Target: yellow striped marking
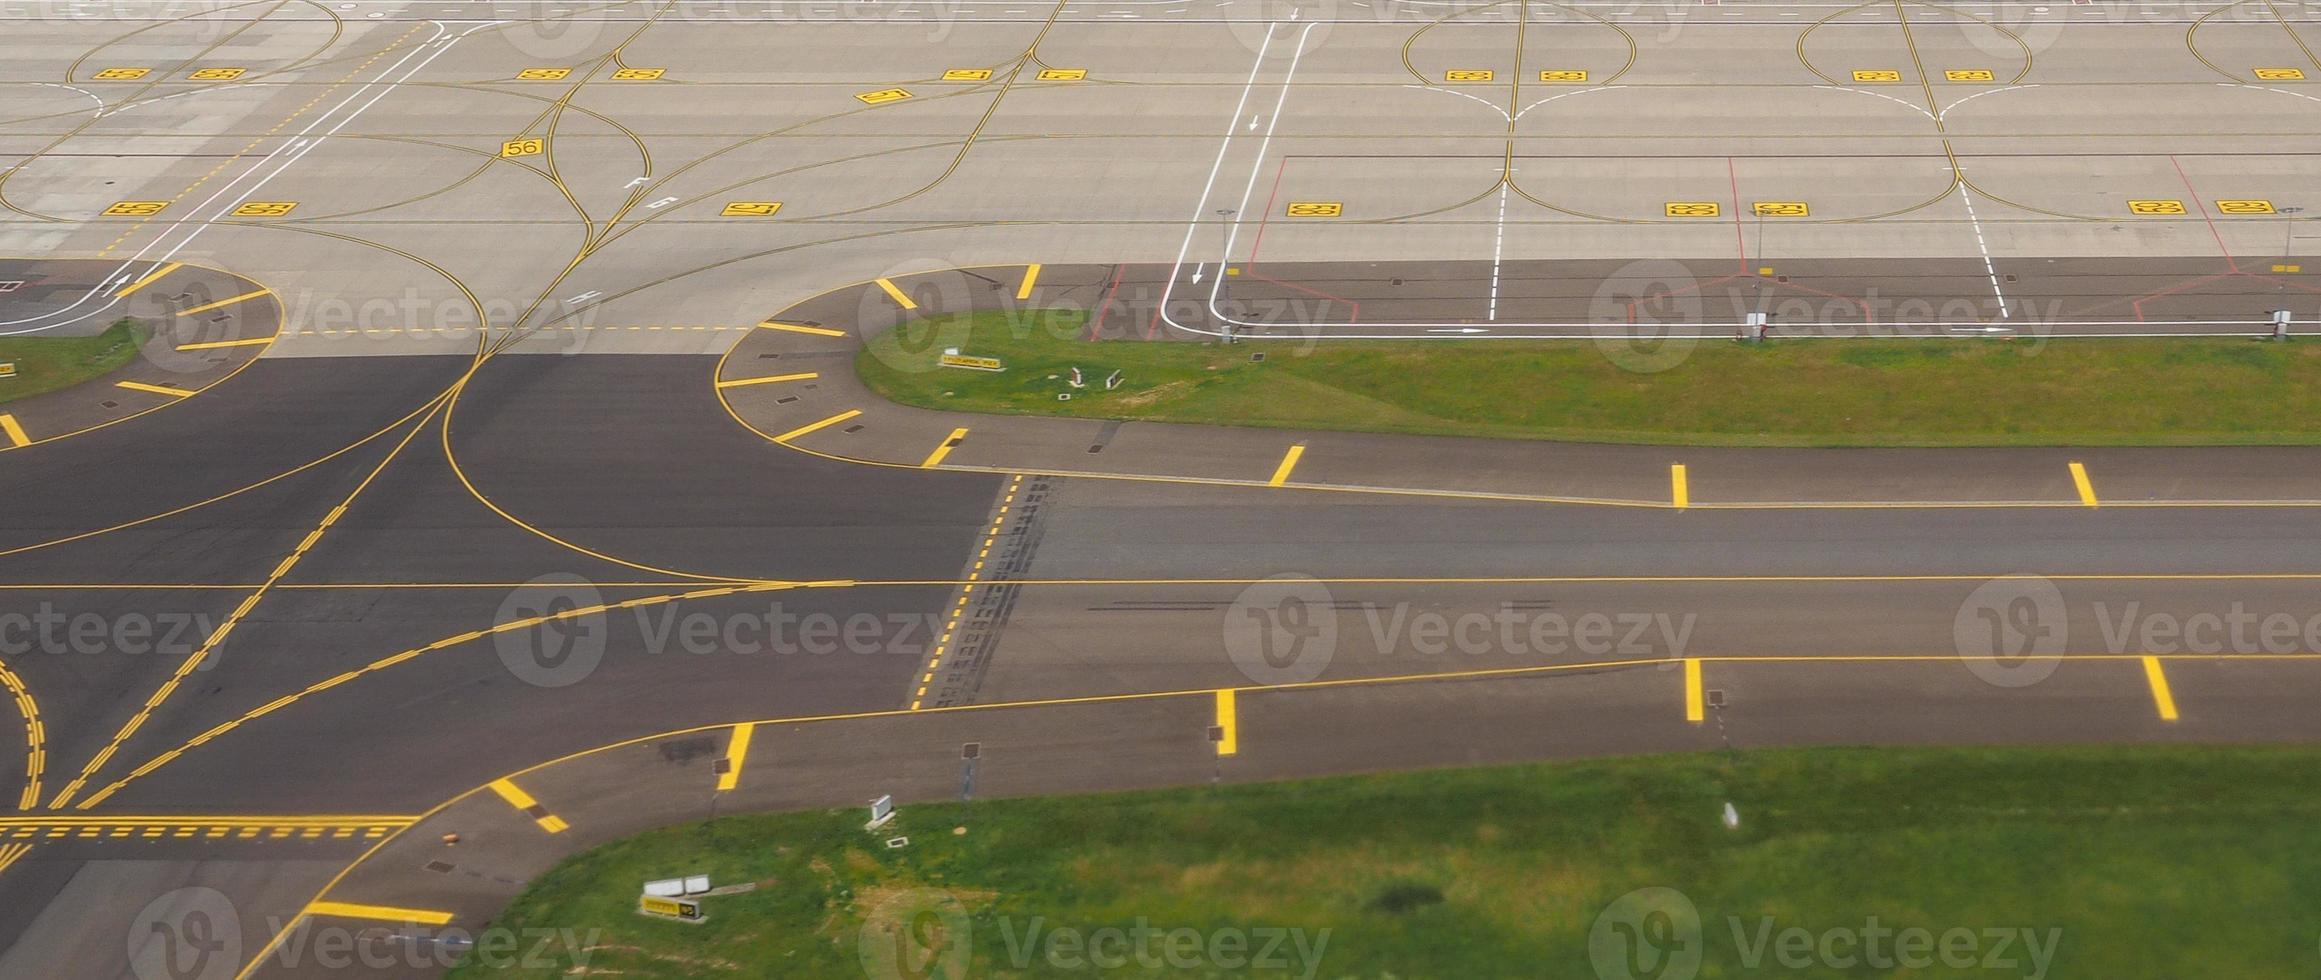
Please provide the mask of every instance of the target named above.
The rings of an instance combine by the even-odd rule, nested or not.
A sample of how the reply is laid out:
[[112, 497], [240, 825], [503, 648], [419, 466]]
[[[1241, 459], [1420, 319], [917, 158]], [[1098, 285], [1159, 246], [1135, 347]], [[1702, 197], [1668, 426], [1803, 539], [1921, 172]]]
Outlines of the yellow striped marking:
[[192, 395], [193, 391], [130, 381], [116, 382], [116, 387], [131, 390], [165, 395], [182, 398]]
[[189, 316], [219, 309], [255, 299], [272, 295], [272, 290], [262, 288], [261, 289], [194, 308], [178, 311], [177, 316]]
[[489, 787], [504, 800], [519, 811], [525, 811], [527, 816], [532, 816], [537, 824], [547, 833], [554, 834], [568, 829], [568, 824], [560, 818], [548, 813], [543, 809], [536, 815], [530, 812], [541, 804], [507, 778], [502, 778], [491, 783]]
[[905, 310], [917, 310], [917, 304], [893, 282], [886, 278], [879, 278], [874, 281], [887, 295]]
[[840, 330], [807, 325], [783, 323], [774, 321], [766, 321], [758, 325], [764, 329], [769, 329], [822, 336], [842, 337], [846, 335], [844, 331]]
[[2068, 464], [2081, 503], [2088, 507], [2098, 507], [2099, 503], [2085, 468], [2080, 462], [2073, 461]]
[[275, 338], [271, 336], [222, 341], [193, 343], [179, 346], [176, 350], [182, 352], [265, 345], [271, 343]]
[[1032, 263], [1027, 266], [1026, 273], [1015, 296], [1019, 300], [1028, 300], [1033, 291], [1042, 267], [1040, 263]]
[[1690, 505], [1688, 474], [1685, 464], [1672, 464], [1670, 468], [1672, 488], [1672, 504], [1677, 509], [1686, 509]]
[[2174, 722], [2179, 719], [2178, 710], [2160, 659], [2154, 656], [2143, 656], [2141, 660], [2159, 718], [2164, 721]]
[[845, 421], [861, 414], [860, 410], [849, 410], [795, 429], [775, 437], [774, 442], [784, 443], [838, 423]]
[[744, 723], [735, 726], [725, 754], [727, 766], [726, 771], [718, 775], [716, 789], [721, 792], [730, 791], [736, 788], [749, 750], [756, 723]]
[[453, 915], [448, 912], [326, 901], [316, 901], [306, 908], [305, 913], [311, 915], [355, 918], [423, 925], [444, 925], [452, 921]]
[[26, 844], [11, 844], [0, 846], [0, 873], [4, 873], [8, 868], [32, 850], [32, 845]]
[[1269, 486], [1279, 487], [1284, 485], [1300, 460], [1306, 448], [1302, 443], [1290, 447], [1269, 481]]
[[1705, 720], [1705, 712], [1701, 662], [1699, 658], [1688, 658], [1683, 661], [1686, 721], [1699, 724]]
[[773, 383], [818, 379], [818, 372], [805, 372], [753, 378], [728, 380], [717, 382], [716, 387], [721, 389]]
[[940, 464], [969, 432], [969, 428], [961, 427], [953, 430], [946, 439], [933, 450], [920, 465], [920, 468], [932, 468]]
[[1217, 754], [1221, 757], [1236, 755], [1238, 747], [1236, 689], [1220, 689], [1215, 692], [1216, 724], [1220, 732], [1216, 747]]
[[149, 286], [181, 268], [183, 263], [172, 262], [163, 265], [145, 277], [126, 287], [115, 294], [115, 298], [126, 298]]
[[29, 445], [30, 441], [26, 433], [11, 414], [0, 413], [0, 435], [4, 435], [12, 446], [19, 448]]

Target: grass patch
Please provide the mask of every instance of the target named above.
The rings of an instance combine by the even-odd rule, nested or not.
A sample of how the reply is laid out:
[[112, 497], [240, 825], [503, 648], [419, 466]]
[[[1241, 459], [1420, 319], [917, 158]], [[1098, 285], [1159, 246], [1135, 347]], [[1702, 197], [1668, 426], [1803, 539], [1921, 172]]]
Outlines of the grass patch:
[[[1578, 441], [1751, 446], [2237, 445], [2321, 443], [2321, 344], [2230, 339], [1779, 341], [1750, 346], [1727, 341], [1669, 342], [1662, 349], [1605, 349], [1589, 342], [1417, 341], [1209, 344], [1081, 341], [1084, 312], [978, 313], [916, 321], [873, 339], [857, 358], [858, 373], [875, 392], [904, 405], [975, 412]], [[996, 373], [935, 367], [942, 350], [1003, 358], [1008, 370]], [[1064, 381], [1075, 366], [1087, 387], [1072, 390]], [[1102, 381], [1117, 369], [1124, 383], [1107, 392]], [[1665, 370], [1631, 370], [1668, 361]]]
[[98, 335], [79, 337], [0, 337], [0, 362], [14, 362], [17, 376], [0, 380], [0, 404], [58, 390], [111, 372], [135, 358], [150, 332], [134, 318], [123, 318]]
[[[860, 810], [737, 816], [652, 832], [573, 857], [532, 883], [497, 923], [506, 928], [595, 930], [586, 971], [635, 977], [862, 977], [859, 928], [882, 901], [918, 889], [942, 890], [966, 918], [973, 977], [1084, 975], [1046, 962], [1027, 929], [1090, 931], [1146, 923], [1163, 930], [1303, 929], [1310, 947], [1328, 929], [1315, 977], [1591, 977], [1589, 931], [1606, 907], [1639, 887], [1677, 888], [1699, 911], [1709, 976], [2027, 976], [2033, 969], [2019, 939], [2017, 970], [1785, 968], [1768, 951], [1752, 970], [1747, 956], [1761, 929], [1863, 930], [1873, 915], [1884, 929], [2031, 929], [2055, 944], [2049, 977], [2291, 977], [2313, 971], [2321, 876], [2321, 750], [2310, 748], [2098, 748], [1808, 749], [1622, 759], [1116, 794], [906, 806], [888, 830], [866, 835]], [[632, 911], [640, 882], [690, 873], [761, 885], [754, 893], [707, 899], [710, 920], [696, 925], [645, 919]], [[1143, 971], [1132, 967], [1109, 975], [1210, 975], [1234, 970]], [[1727, 831], [1717, 818], [1726, 800], [1739, 807], [1741, 828]], [[573, 966], [566, 960], [516, 975], [549, 977]], [[1304, 977], [1303, 965], [1252, 974]], [[913, 843], [892, 851], [878, 840], [899, 834]]]

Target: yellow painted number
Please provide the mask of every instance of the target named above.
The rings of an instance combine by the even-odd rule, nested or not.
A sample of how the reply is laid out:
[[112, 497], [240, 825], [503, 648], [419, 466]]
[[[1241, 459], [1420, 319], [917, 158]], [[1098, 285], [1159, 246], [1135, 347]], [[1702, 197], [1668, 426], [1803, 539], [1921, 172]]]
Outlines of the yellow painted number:
[[994, 73], [991, 69], [951, 69], [945, 71], [942, 76], [943, 81], [982, 81], [990, 79]]
[[529, 68], [519, 71], [516, 77], [519, 80], [561, 80], [567, 78], [572, 70], [568, 68]]
[[197, 81], [220, 80], [230, 80], [238, 78], [247, 72], [245, 68], [212, 68], [196, 70], [189, 75], [189, 79]]
[[775, 215], [782, 206], [780, 202], [732, 202], [727, 204], [721, 212], [721, 216], [734, 217], [765, 217]]
[[504, 142], [501, 156], [509, 158], [538, 155], [544, 152], [546, 142], [540, 138], [525, 138]]
[[1458, 83], [1487, 82], [1494, 80], [1495, 72], [1489, 69], [1453, 69], [1445, 72], [1445, 82]]
[[1288, 217], [1340, 217], [1343, 212], [1342, 202], [1290, 202], [1285, 212]]
[[1539, 72], [1539, 81], [1547, 83], [1583, 83], [1589, 80], [1589, 71], [1576, 69], [1552, 69]]
[[169, 202], [157, 201], [123, 201], [113, 205], [102, 213], [107, 216], [151, 216], [159, 213], [167, 207]]
[[1872, 70], [1856, 70], [1852, 72], [1853, 81], [1868, 83], [1886, 83], [1901, 82], [1902, 74], [1899, 70], [1885, 69], [1876, 69]]
[[1804, 217], [1809, 215], [1808, 204], [1801, 202], [1753, 202], [1753, 213], [1760, 217]]
[[1716, 202], [1667, 202], [1665, 214], [1670, 217], [1718, 217], [1721, 213], [1721, 206]]
[[1035, 78], [1041, 81], [1069, 81], [1084, 80], [1087, 76], [1087, 70], [1083, 68], [1073, 68], [1069, 69], [1049, 69], [1040, 71]]
[[2301, 68], [2255, 68], [2254, 73], [2255, 77], [2261, 80], [2274, 80], [2279, 81], [2302, 80], [2306, 77]]
[[644, 80], [661, 80], [667, 70], [663, 68], [627, 68], [616, 70], [611, 76], [613, 80], [637, 81]]
[[2276, 210], [2272, 203], [2266, 200], [2220, 200], [2215, 203], [2220, 213], [2231, 215], [2275, 214]]
[[855, 98], [866, 104], [874, 105], [903, 100], [912, 97], [910, 92], [898, 88], [858, 94]]
[[2132, 214], [2143, 215], [2183, 215], [2188, 213], [2184, 203], [2178, 200], [2129, 200], [2126, 205]]
[[93, 78], [97, 80], [133, 80], [143, 78], [150, 73], [150, 69], [144, 68], [109, 68], [96, 73]]
[[1943, 75], [1947, 81], [1958, 82], [1984, 82], [1995, 81], [1995, 72], [1988, 69], [1964, 69], [1962, 70], [1946, 70]]
[[248, 202], [238, 206], [232, 215], [236, 217], [280, 217], [287, 216], [298, 206], [297, 202]]

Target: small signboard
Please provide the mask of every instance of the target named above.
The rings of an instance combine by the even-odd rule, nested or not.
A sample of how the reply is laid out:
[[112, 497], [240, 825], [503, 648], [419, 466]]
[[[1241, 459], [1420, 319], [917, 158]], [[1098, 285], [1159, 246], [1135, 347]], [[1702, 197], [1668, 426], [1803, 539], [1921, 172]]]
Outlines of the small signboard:
[[0, 379], [13, 378], [17, 376], [17, 365], [13, 362], [0, 362]]
[[866, 824], [866, 829], [873, 830], [883, 826], [892, 820], [895, 815], [893, 800], [891, 795], [883, 795], [869, 803], [871, 820]]
[[644, 895], [639, 898], [638, 911], [643, 914], [692, 922], [703, 921], [706, 916], [699, 902], [678, 898]]
[[945, 367], [997, 372], [1004, 370], [1003, 363], [999, 358], [975, 356], [945, 352], [939, 359], [940, 366]]

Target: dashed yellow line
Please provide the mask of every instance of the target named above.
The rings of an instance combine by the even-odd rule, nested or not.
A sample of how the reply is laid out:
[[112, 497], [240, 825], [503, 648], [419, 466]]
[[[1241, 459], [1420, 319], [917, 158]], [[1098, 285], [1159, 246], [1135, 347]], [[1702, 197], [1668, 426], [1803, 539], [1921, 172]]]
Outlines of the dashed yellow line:
[[1302, 444], [1297, 444], [1290, 447], [1269, 480], [1268, 486], [1279, 487], [1285, 485], [1307, 448]]
[[890, 279], [884, 278], [879, 278], [874, 281], [887, 295], [903, 309], [907, 311], [917, 309], [918, 305]]
[[849, 410], [787, 432], [775, 437], [774, 442], [783, 443], [848, 420], [861, 414], [860, 410]]
[[2092, 508], [2100, 505], [2084, 466], [2079, 461], [2071, 461], [2068, 466], [2080, 500], [2083, 505]]
[[1026, 272], [1016, 294], [1016, 300], [1028, 300], [1033, 292], [1042, 267], [1040, 263], [1032, 263], [1027, 266]]
[[266, 345], [273, 342], [275, 337], [258, 337], [224, 341], [194, 343], [177, 346], [176, 351], [184, 352]]
[[753, 378], [719, 381], [715, 386], [721, 389], [741, 387], [773, 383], [779, 383], [818, 379], [818, 372], [804, 372]]
[[4, 436], [13, 447], [20, 448], [30, 445], [30, 439], [12, 414], [0, 413], [0, 436]]
[[908, 710], [920, 711], [941, 662], [963, 619], [974, 590], [982, 581], [991, 551], [1019, 492], [1023, 477], [1019, 474], [1012, 477], [974, 558], [967, 576], [960, 584], [959, 590], [941, 633], [913, 693]]
[[182, 317], [213, 311], [245, 302], [274, 295], [270, 289], [262, 288], [255, 291], [196, 307], [178, 311], [175, 315]]
[[116, 382], [115, 386], [124, 389], [170, 396], [180, 398], [188, 397], [196, 393], [189, 390], [130, 381]]
[[1688, 658], [1683, 661], [1686, 721], [1699, 724], [1705, 720], [1705, 701], [1703, 687], [1701, 660], [1697, 658]]
[[531, 796], [508, 779], [503, 778], [490, 783], [490, 788], [511, 806], [532, 818], [541, 829], [550, 834], [561, 833], [569, 828], [569, 824], [562, 819], [550, 813]]
[[735, 726], [724, 757], [725, 769], [718, 775], [716, 790], [722, 792], [731, 791], [737, 787], [750, 747], [754, 733], [755, 723], [743, 723]]
[[1670, 470], [1672, 493], [1672, 503], [1675, 508], [1680, 510], [1688, 508], [1690, 504], [1688, 473], [1686, 464], [1672, 464]]
[[942, 462], [963, 440], [970, 430], [966, 426], [954, 429], [925, 459], [919, 466], [923, 469], [934, 468]]
[[1221, 757], [1234, 756], [1238, 750], [1237, 701], [1236, 689], [1219, 689], [1215, 693], [1215, 714], [1218, 737], [1216, 741], [1216, 753]]
[[774, 321], [765, 321], [759, 325], [761, 329], [767, 329], [819, 336], [841, 337], [846, 336], [846, 331], [807, 325], [785, 323]]
[[353, 918], [419, 925], [444, 925], [452, 922], [453, 914], [448, 912], [328, 901], [315, 901], [304, 910], [305, 915]]
[[2158, 716], [2161, 720], [2172, 722], [2179, 720], [2178, 710], [2160, 658], [2153, 656], [2143, 656], [2141, 660]]
[[183, 263], [171, 262], [163, 265], [151, 273], [115, 294], [115, 298], [126, 298], [144, 289], [183, 267]]

